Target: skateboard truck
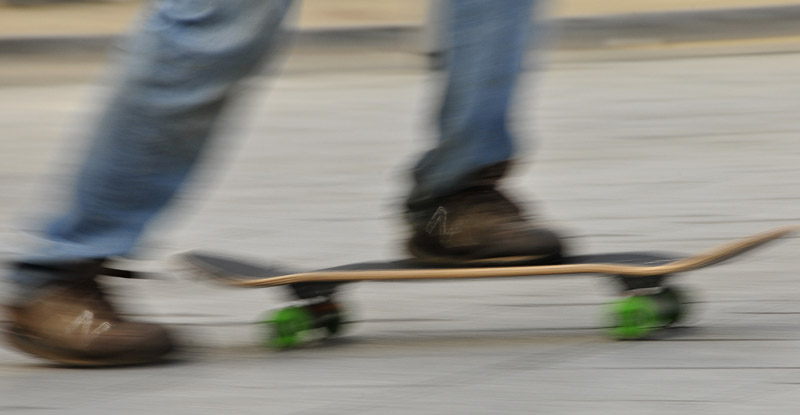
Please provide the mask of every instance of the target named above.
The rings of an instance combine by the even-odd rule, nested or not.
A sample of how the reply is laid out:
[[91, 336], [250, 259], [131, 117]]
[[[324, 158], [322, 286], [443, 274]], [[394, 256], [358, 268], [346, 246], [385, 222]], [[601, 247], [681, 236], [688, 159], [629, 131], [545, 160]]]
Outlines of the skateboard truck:
[[319, 298], [325, 298], [329, 299], [333, 297], [337, 288], [342, 283], [332, 282], [307, 282], [305, 283], [297, 283], [289, 284], [289, 288], [297, 299], [308, 300]]
[[622, 294], [628, 296], [660, 292], [663, 288], [663, 281], [670, 275], [658, 275], [642, 277], [634, 277], [623, 275], [616, 275], [614, 279], [618, 282], [622, 289]]

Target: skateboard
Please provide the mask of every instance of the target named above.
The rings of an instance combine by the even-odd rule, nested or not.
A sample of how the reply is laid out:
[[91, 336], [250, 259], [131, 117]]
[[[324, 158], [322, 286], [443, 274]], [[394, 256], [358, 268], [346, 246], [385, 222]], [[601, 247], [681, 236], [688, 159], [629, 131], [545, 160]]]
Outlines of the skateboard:
[[201, 251], [189, 251], [175, 256], [174, 261], [178, 270], [195, 277], [202, 277], [230, 286], [246, 288], [260, 288], [289, 285], [296, 300], [292, 305], [273, 312], [263, 322], [269, 327], [268, 346], [286, 348], [304, 343], [307, 339], [338, 334], [345, 323], [341, 305], [336, 297], [336, 285], [360, 281], [389, 281], [502, 278], [559, 277], [588, 274], [609, 276], [619, 283], [620, 296], [607, 306], [608, 333], [615, 339], [641, 339], [649, 337], [657, 330], [674, 325], [687, 316], [687, 296], [684, 289], [665, 283], [668, 277], [722, 263], [800, 230], [800, 226], [788, 226], [771, 230], [723, 244], [693, 255], [680, 255], [657, 252], [625, 252], [567, 256], [552, 264], [493, 267], [447, 267], [426, 265], [410, 260], [354, 263], [331, 268], [302, 272], [291, 272], [278, 266]]

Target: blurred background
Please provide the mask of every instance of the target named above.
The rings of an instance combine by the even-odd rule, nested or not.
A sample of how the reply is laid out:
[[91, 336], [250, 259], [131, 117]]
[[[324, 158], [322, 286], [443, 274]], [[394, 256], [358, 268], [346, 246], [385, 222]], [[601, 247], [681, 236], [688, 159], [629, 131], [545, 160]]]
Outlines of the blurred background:
[[[292, 25], [296, 36], [273, 76], [259, 76], [247, 82], [248, 95], [230, 109], [215, 154], [179, 206], [160, 221], [130, 266], [153, 273], [153, 280], [110, 281], [130, 315], [167, 324], [179, 332], [188, 352], [178, 364], [107, 371], [58, 370], [0, 347], [0, 413], [141, 413], [142, 409], [175, 414], [259, 413], [280, 414], [356, 413], [505, 414], [796, 414], [800, 339], [797, 238], [732, 264], [706, 269], [678, 281], [695, 297], [696, 319], [654, 341], [614, 343], [603, 334], [600, 310], [617, 292], [608, 281], [587, 277], [565, 279], [363, 284], [348, 287], [343, 296], [355, 322], [342, 339], [285, 352], [262, 350], [255, 323], [263, 310], [280, 306], [285, 299], [277, 290], [231, 290], [183, 278], [170, 270], [165, 259], [182, 250], [201, 248], [268, 260], [308, 269], [402, 256], [403, 224], [398, 203], [407, 188], [407, 166], [429, 145], [431, 112], [436, 106], [440, 2], [417, 0], [304, 0]], [[576, 252], [641, 251], [693, 252], [773, 227], [800, 223], [800, 119], [800, 0], [553, 0], [543, 7], [545, 49], [532, 57], [518, 99], [516, 126], [527, 154], [511, 187], [566, 232]], [[116, 51], [144, 1], [0, 0], [0, 240], [4, 252], [13, 251], [32, 214], [49, 208], [67, 171], [104, 100], [110, 54]]]
[[[4, 0], [1, 19], [3, 35], [39, 35], [116, 33], [125, 29], [141, 5], [147, 1], [141, 0]], [[300, 24], [304, 28], [364, 25], [417, 25], [425, 22], [431, 8], [442, 0], [385, 0], [378, 2], [366, 0], [303, 0]], [[549, 15], [554, 18], [571, 18], [638, 13], [715, 10], [788, 5], [796, 5], [798, 1], [788, 0], [708, 0], [701, 2], [689, 0], [655, 0], [644, 2], [632, 0], [613, 0], [602, 2], [587, 0], [550, 0], [549, 5]]]

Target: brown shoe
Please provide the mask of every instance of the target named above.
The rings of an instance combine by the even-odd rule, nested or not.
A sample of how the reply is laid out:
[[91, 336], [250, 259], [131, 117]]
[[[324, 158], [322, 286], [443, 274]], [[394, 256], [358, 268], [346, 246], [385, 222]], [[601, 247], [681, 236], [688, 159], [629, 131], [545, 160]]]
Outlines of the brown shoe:
[[559, 237], [554, 231], [526, 219], [517, 205], [511, 201], [490, 182], [480, 186], [476, 186], [441, 201], [427, 214], [428, 220], [415, 226], [407, 246], [411, 254], [420, 261], [448, 265], [476, 265], [497, 266], [556, 262], [561, 258], [563, 247]]
[[55, 284], [42, 289], [32, 300], [21, 306], [9, 307], [10, 326], [6, 333], [6, 337], [10, 344], [20, 350], [35, 356], [70, 365], [91, 366], [107, 366], [153, 363], [173, 349], [173, 343], [165, 328], [159, 325], [126, 321], [119, 317], [105, 298], [101, 289], [94, 278], [72, 282]]

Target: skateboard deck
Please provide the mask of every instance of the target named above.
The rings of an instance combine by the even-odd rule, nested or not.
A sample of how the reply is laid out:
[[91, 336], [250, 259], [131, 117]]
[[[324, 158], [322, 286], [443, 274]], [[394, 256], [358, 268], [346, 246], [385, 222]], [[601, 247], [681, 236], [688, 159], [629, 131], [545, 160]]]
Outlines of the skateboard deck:
[[686, 272], [722, 263], [800, 230], [800, 226], [786, 226], [726, 243], [694, 255], [682, 255], [653, 252], [629, 252], [566, 256], [558, 264], [491, 267], [446, 267], [425, 265], [411, 260], [355, 263], [336, 267], [304, 272], [291, 272], [277, 266], [210, 253], [191, 251], [178, 255], [180, 261], [198, 274], [231, 286], [257, 288], [299, 283], [369, 281], [388, 281], [430, 279], [454, 279], [551, 276], [575, 274], [597, 274], [630, 277], [656, 277]]
[[313, 332], [331, 335], [339, 332], [344, 322], [339, 302], [335, 299], [336, 285], [348, 282], [534, 277], [593, 274], [614, 276], [620, 283], [622, 296], [608, 307], [609, 334], [616, 339], [641, 339], [649, 336], [656, 330], [676, 324], [687, 315], [687, 297], [683, 289], [663, 284], [668, 276], [720, 264], [800, 230], [800, 226], [786, 226], [732, 241], [693, 255], [679, 255], [655, 252], [628, 252], [567, 256], [557, 264], [492, 267], [433, 267], [409, 260], [355, 263], [331, 268], [302, 272], [293, 272], [277, 266], [254, 261], [237, 259], [224, 255], [194, 251], [179, 254], [176, 258], [181, 270], [193, 276], [204, 277], [233, 287], [258, 288], [291, 285], [299, 304], [281, 309], [264, 321], [271, 329], [267, 344], [279, 348], [291, 347], [301, 343]]

